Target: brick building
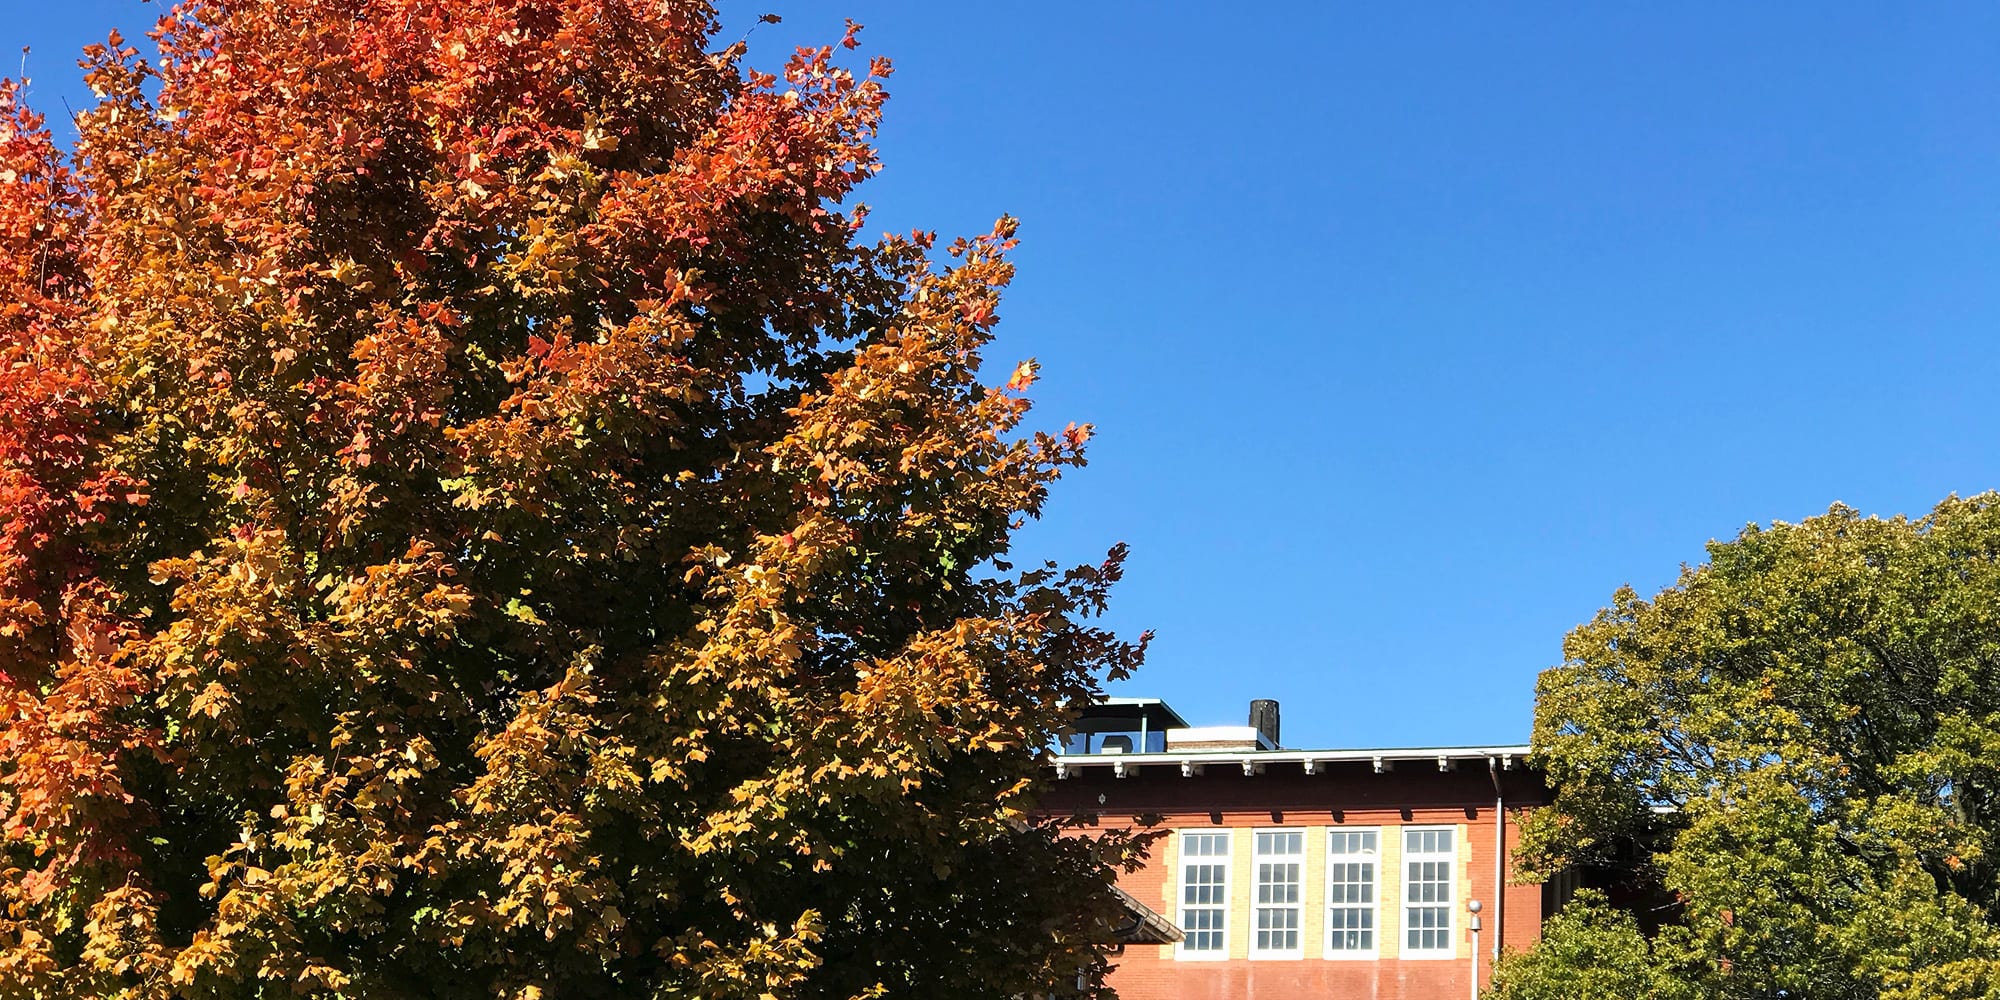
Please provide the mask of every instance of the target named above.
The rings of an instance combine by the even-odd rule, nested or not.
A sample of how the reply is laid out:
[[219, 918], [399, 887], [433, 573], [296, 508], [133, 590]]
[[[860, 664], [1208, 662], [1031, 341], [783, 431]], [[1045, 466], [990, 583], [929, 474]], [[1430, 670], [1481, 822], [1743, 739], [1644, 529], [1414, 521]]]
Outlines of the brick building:
[[1366, 997], [1372, 1000], [1423, 1000], [1468, 997], [1488, 981], [1498, 946], [1521, 949], [1537, 940], [1545, 908], [1545, 887], [1504, 885], [1503, 872], [1518, 835], [1517, 812], [1546, 802], [1546, 789], [1520, 746], [1297, 750], [1280, 746], [1276, 702], [1254, 702], [1248, 727], [1191, 727], [1163, 702], [1150, 699], [1110, 699], [1089, 709], [1054, 761], [1058, 779], [1044, 805], [1053, 811], [1085, 813], [1105, 825], [1129, 825], [1135, 816], [1157, 815], [1166, 830], [1143, 869], [1125, 878], [1120, 887], [1184, 931], [1178, 943], [1127, 945], [1110, 980], [1127, 1000], [1232, 1000]]

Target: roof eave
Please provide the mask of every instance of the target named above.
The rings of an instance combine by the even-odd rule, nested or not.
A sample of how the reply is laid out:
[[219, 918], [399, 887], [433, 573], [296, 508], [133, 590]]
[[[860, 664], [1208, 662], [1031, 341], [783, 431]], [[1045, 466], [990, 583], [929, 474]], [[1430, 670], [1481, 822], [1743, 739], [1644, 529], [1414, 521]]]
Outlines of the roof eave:
[[1378, 771], [1389, 765], [1414, 762], [1435, 762], [1441, 770], [1451, 770], [1456, 763], [1467, 761], [1491, 761], [1504, 770], [1527, 761], [1531, 748], [1525, 744], [1504, 746], [1335, 750], [1208, 750], [1121, 754], [1058, 754], [1050, 759], [1060, 778], [1069, 771], [1093, 768], [1131, 769], [1148, 766], [1174, 766], [1184, 770], [1211, 765], [1241, 765], [1249, 769], [1296, 763], [1311, 774], [1320, 764], [1369, 763]]

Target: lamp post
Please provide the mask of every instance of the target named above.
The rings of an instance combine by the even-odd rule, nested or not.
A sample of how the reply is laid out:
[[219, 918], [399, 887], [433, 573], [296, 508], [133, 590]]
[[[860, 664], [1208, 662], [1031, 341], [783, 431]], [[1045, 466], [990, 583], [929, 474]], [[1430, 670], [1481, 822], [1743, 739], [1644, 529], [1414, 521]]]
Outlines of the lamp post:
[[1480, 958], [1479, 939], [1482, 923], [1480, 916], [1482, 905], [1479, 900], [1474, 899], [1467, 902], [1467, 908], [1470, 914], [1469, 926], [1471, 933], [1471, 985], [1470, 994], [1471, 1000], [1478, 1000], [1479, 992], [1479, 962]]

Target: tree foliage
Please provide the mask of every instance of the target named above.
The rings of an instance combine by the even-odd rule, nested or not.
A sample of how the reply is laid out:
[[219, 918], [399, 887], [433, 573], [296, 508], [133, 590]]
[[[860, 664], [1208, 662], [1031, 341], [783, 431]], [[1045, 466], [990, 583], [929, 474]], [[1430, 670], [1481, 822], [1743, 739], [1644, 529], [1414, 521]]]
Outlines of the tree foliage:
[[1565, 909], [1551, 918], [1543, 928], [1543, 943], [1528, 953], [1510, 956], [1497, 968], [1492, 993], [1510, 1000], [1571, 1000], [1584, 997], [1629, 1000], [1665, 1000], [1676, 995], [1649, 953], [1646, 939], [1631, 914], [1611, 906], [1602, 894], [1583, 889]]
[[[1800, 523], [1748, 528], [1733, 541], [1710, 544], [1707, 561], [1649, 600], [1628, 589], [1565, 641], [1566, 663], [1543, 674], [1537, 707], [1535, 751], [1555, 790], [1554, 806], [1533, 818], [1524, 847], [1530, 874], [1638, 859], [1637, 877], [1659, 889], [1674, 911], [1644, 948], [1656, 978], [1642, 995], [1735, 998], [1881, 998], [2000, 997], [2000, 853], [2000, 494], [1947, 500], [1921, 520], [1865, 518], [1842, 506]], [[1625, 964], [1636, 941], [1597, 901], [1555, 925], [1535, 952], [1515, 960], [1499, 996], [1517, 998], [1595, 995], [1551, 990], [1562, 969], [1596, 968], [1607, 949]]]
[[161, 21], [150, 61], [117, 37], [87, 52], [91, 107], [67, 156], [10, 83], [0, 93], [0, 997], [1000, 997], [1096, 982], [1103, 885], [1129, 844], [1028, 822], [1041, 754], [1073, 705], [1136, 664], [1143, 649], [1092, 626], [1121, 563], [1017, 570], [1005, 562], [1010, 536], [1081, 453], [1088, 429], [1025, 433], [1030, 362], [999, 387], [981, 381], [1015, 224], [937, 250], [927, 233], [865, 241], [854, 186], [873, 173], [887, 62], [846, 69], [856, 38], [797, 53], [777, 75], [748, 70], [705, 3], [668, 0], [187, 0]]

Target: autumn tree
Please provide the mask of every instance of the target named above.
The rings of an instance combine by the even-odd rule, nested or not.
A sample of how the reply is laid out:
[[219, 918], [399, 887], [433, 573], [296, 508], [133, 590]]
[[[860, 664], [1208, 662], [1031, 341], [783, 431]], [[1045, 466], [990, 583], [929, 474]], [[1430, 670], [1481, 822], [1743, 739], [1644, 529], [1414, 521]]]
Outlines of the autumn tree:
[[1008, 565], [1009, 538], [1080, 455], [1088, 431], [1027, 432], [1031, 362], [982, 382], [1015, 223], [939, 248], [928, 233], [868, 240], [855, 186], [874, 172], [887, 62], [854, 68], [855, 33], [762, 74], [717, 38], [717, 13], [686, 0], [187, 0], [159, 22], [156, 58], [113, 38], [86, 54], [96, 105], [78, 113], [75, 150], [61, 150], [13, 83], [0, 93], [0, 997], [997, 997], [1096, 989], [1106, 881], [1129, 845], [1031, 821], [1039, 758], [1074, 706], [1135, 665], [1142, 650], [1094, 626], [1121, 557], [1073, 569]]
[[1649, 600], [1628, 589], [1565, 641], [1566, 662], [1542, 675], [1536, 711], [1535, 752], [1554, 789], [1554, 805], [1531, 819], [1523, 852], [1530, 876], [1577, 865], [1616, 871], [1656, 890], [1669, 912], [1641, 914], [1658, 929], [1649, 940], [1603, 897], [1589, 897], [1555, 923], [1535, 950], [1504, 965], [1495, 995], [1511, 1000], [1602, 996], [1583, 982], [1616, 983], [1613, 993], [1628, 997], [1907, 1000], [2000, 997], [2000, 520], [2000, 493], [1946, 501], [1921, 520], [1865, 518], [1841, 505], [1799, 524], [1776, 523], [1709, 546], [1707, 561]]

